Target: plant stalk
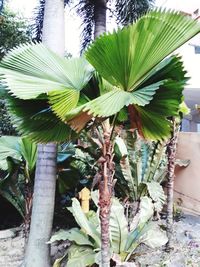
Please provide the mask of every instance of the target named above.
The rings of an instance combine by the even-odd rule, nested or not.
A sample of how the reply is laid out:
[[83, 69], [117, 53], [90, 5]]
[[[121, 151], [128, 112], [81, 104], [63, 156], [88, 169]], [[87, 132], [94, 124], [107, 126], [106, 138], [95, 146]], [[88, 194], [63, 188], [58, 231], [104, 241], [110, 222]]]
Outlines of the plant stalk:
[[175, 173], [174, 175], [175, 167], [175, 163], [177, 147], [179, 128], [176, 123], [176, 122], [174, 117], [172, 120], [173, 125], [173, 129], [171, 138], [167, 146], [168, 167], [168, 172], [167, 191], [167, 233], [168, 241], [166, 245], [166, 251], [169, 252], [172, 248], [173, 227], [173, 207], [174, 187], [174, 183]]
[[113, 152], [113, 148], [112, 143], [110, 139], [111, 135], [111, 131], [110, 126], [108, 127], [103, 127], [104, 133], [103, 132], [104, 137], [104, 141], [102, 151], [104, 162], [101, 163], [101, 173], [102, 179], [99, 185], [99, 204], [100, 212], [101, 234], [101, 266], [104, 267], [109, 267], [110, 265], [110, 248], [109, 229], [109, 225], [111, 206], [111, 200], [113, 192], [113, 181], [114, 171]]

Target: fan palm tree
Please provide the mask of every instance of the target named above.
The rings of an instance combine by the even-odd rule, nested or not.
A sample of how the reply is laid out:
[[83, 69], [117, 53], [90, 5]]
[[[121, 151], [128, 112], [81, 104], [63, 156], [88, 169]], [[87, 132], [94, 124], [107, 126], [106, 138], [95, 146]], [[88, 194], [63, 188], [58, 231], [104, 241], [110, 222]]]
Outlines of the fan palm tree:
[[77, 13], [82, 19], [83, 23], [83, 29], [81, 34], [82, 40], [81, 51], [84, 51], [91, 41], [104, 32], [106, 28], [106, 20], [107, 10], [109, 10], [110, 15], [115, 17], [118, 25], [127, 25], [135, 21], [144, 14], [153, 6], [154, 0], [114, 0], [116, 1], [108, 0], [80, 0], [76, 7]]
[[[116, 17], [116, 20], [119, 25], [126, 25], [133, 22], [148, 11], [152, 6], [155, 0], [127, 0], [129, 1], [121, 0], [115, 0], [113, 5], [111, 4], [112, 0], [78, 0], [80, 1], [75, 1], [77, 14], [81, 17], [83, 22], [82, 41], [82, 45], [81, 49], [83, 52], [90, 42], [101, 34], [106, 31], [106, 16], [109, 3], [110, 5], [110, 13]], [[34, 41], [41, 41], [42, 39], [43, 20], [44, 16], [44, 10], [45, 0], [40, 0], [38, 7], [36, 9], [34, 22], [32, 26], [33, 38]], [[68, 0], [63, 0], [65, 5], [75, 2]]]
[[[10, 52], [8, 56], [3, 60], [0, 71], [11, 94], [9, 101], [11, 110], [17, 118], [18, 128], [22, 133], [28, 135], [37, 141], [50, 142], [50, 141], [59, 142], [69, 137], [69, 129], [67, 124], [77, 132], [86, 128], [88, 122], [98, 124], [110, 116], [115, 121], [118, 114], [123, 111], [131, 127], [138, 128], [140, 134], [150, 140], [160, 140], [169, 137], [171, 132], [171, 122], [167, 118], [177, 116], [182, 97], [182, 91], [186, 82], [185, 72], [180, 58], [170, 54], [200, 31], [200, 26], [198, 22], [176, 12], [171, 12], [155, 10], [142, 17], [134, 24], [112, 33], [103, 35], [92, 44], [86, 53], [86, 57], [90, 64], [86, 62], [84, 58], [78, 59], [63, 59], [46, 48], [41, 44], [23, 46]], [[109, 218], [113, 185], [114, 168], [113, 159], [113, 129], [103, 122], [103, 130], [99, 132], [100, 144], [102, 151], [102, 156], [99, 161], [101, 169], [100, 176], [100, 214], [102, 233], [102, 267], [109, 267]], [[84, 87], [90, 79], [93, 72], [92, 65], [102, 78], [103, 87], [98, 97], [90, 100]]]
[[[40, 267], [51, 267], [49, 246], [46, 243], [49, 239], [51, 235], [53, 220], [55, 198], [56, 178], [56, 166], [57, 148], [57, 144], [54, 143], [38, 144], [38, 155], [36, 167], [36, 172], [34, 186], [33, 203], [31, 221], [30, 230], [24, 262], [24, 266], [29, 267], [37, 266]], [[64, 56], [64, 0], [46, 0], [44, 8], [44, 16], [42, 40], [45, 45], [50, 48], [61, 56]]]

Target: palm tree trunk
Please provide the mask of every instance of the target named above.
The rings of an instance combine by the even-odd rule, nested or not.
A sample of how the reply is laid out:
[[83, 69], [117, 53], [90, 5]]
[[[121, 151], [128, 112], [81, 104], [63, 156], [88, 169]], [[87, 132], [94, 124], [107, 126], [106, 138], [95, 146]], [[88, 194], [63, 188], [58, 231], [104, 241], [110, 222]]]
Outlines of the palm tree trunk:
[[107, 127], [103, 127], [104, 131], [104, 141], [102, 149], [102, 166], [101, 164], [102, 178], [103, 178], [99, 185], [99, 203], [100, 211], [101, 233], [101, 266], [104, 267], [109, 267], [110, 265], [110, 245], [109, 224], [110, 218], [111, 200], [113, 193], [113, 181], [114, 171], [113, 152], [113, 148], [111, 140], [111, 133], [109, 123], [107, 123]]
[[168, 172], [167, 191], [167, 231], [168, 241], [166, 245], [166, 251], [168, 251], [169, 252], [172, 248], [173, 225], [173, 197], [174, 183], [175, 173], [174, 175], [175, 168], [175, 164], [177, 145], [179, 128], [176, 123], [174, 117], [172, 121], [173, 125], [173, 129], [172, 136], [167, 146], [168, 167]]
[[[53, 222], [56, 179], [56, 167], [57, 149], [57, 145], [53, 143], [49, 143], [45, 145], [43, 144], [38, 144], [38, 157], [36, 167], [36, 172], [34, 188], [32, 214], [31, 219], [30, 232], [26, 249], [24, 264], [25, 267], [51, 267], [49, 246], [45, 243], [50, 240]], [[46, 0], [45, 5], [45, 9], [43, 31], [43, 41], [45, 45], [60, 55], [64, 56], [64, 0]]]
[[[110, 124], [108, 119], [103, 126], [103, 133], [104, 143], [102, 149], [102, 157], [104, 161], [101, 166], [101, 172], [102, 180], [99, 185], [99, 204], [100, 212], [99, 217], [100, 215], [101, 233], [101, 267], [110, 267], [110, 243], [109, 226], [111, 205], [111, 201], [113, 189], [114, 164], [113, 161], [113, 149], [111, 141], [111, 129]], [[107, 0], [96, 0], [94, 6], [94, 37], [95, 39], [105, 32], [106, 32], [106, 20]]]
[[94, 32], [94, 37], [95, 39], [103, 33], [106, 32], [106, 16], [107, 4], [107, 0], [95, 0], [94, 9], [94, 25], [95, 23]]

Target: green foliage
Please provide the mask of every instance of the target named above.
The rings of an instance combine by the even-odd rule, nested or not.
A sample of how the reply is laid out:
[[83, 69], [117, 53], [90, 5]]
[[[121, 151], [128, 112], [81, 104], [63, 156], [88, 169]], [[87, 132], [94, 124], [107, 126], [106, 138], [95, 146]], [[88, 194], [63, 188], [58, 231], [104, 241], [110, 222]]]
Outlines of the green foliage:
[[0, 139], [0, 169], [3, 170], [2, 175], [0, 178], [0, 194], [4, 197], [18, 210], [24, 219], [28, 211], [27, 201], [30, 201], [27, 197], [27, 184], [29, 184], [34, 173], [35, 163], [36, 165], [37, 151], [36, 144], [32, 143], [29, 139], [12, 136], [2, 136]]
[[[29, 27], [27, 21], [23, 18], [19, 17], [19, 15], [11, 11], [6, 7], [7, 8], [4, 8], [0, 16], [0, 60], [4, 57], [7, 52], [14, 47], [19, 45], [22, 43], [26, 43], [30, 41], [31, 40], [30, 36]], [[1, 83], [0, 84], [0, 135], [16, 135], [15, 129], [14, 128], [11, 122], [11, 120], [6, 107], [6, 102], [4, 98], [5, 96], [2, 95], [2, 91], [3, 89]]]
[[126, 132], [123, 138], [118, 137], [115, 143], [116, 157], [116, 171], [115, 175], [117, 179], [116, 188], [116, 193], [123, 198], [127, 198], [128, 197], [130, 201], [139, 201], [141, 197], [147, 195], [151, 197], [157, 207], [157, 210], [160, 211], [165, 200], [164, 192], [160, 184], [164, 179], [166, 175], [167, 171], [167, 160], [165, 152], [166, 150], [166, 146], [158, 142], [157, 143], [144, 141], [143, 139], [138, 136], [137, 132]]
[[[169, 136], [171, 130], [170, 123], [166, 118], [178, 114], [179, 105], [181, 101], [182, 92], [186, 79], [182, 64], [179, 58], [175, 57], [165, 58], [185, 42], [200, 31], [199, 24], [178, 13], [155, 10], [142, 17], [134, 24], [110, 34], [106, 34], [96, 40], [86, 52], [86, 57], [104, 79], [108, 81], [113, 86], [113, 90], [77, 108], [65, 117], [76, 130], [81, 130], [92, 116], [104, 118], [116, 114], [125, 106], [134, 105], [135, 116], [130, 120], [135, 120], [140, 131], [146, 138], [153, 139], [161, 139]], [[80, 115], [82, 118], [80, 126]], [[158, 23], [161, 26], [157, 27]], [[86, 115], [87, 112], [90, 116]]]
[[118, 23], [123, 25], [127, 25], [135, 21], [140, 17], [143, 15], [153, 7], [154, 1], [155, 0], [116, 0], [116, 4], [115, 11]]
[[[0, 136], [5, 135], [16, 135], [15, 129], [14, 128], [11, 122], [10, 115], [9, 117], [8, 111], [6, 105], [6, 101], [3, 99], [0, 99]], [[1, 98], [1, 94], [0, 93], [0, 98]], [[0, 89], [1, 91], [1, 87]]]
[[[153, 248], [163, 245], [167, 242], [166, 235], [154, 223], [150, 223], [149, 221], [153, 214], [153, 204], [151, 199], [147, 197], [143, 197], [141, 200], [139, 211], [136, 219], [132, 223], [130, 230], [128, 230], [128, 223], [124, 214], [124, 209], [117, 198], [112, 198], [112, 203], [110, 221], [110, 231], [111, 253], [113, 259], [115, 254], [119, 255], [122, 261], [126, 261], [135, 249], [140, 243], [144, 243]], [[51, 238], [50, 242], [54, 242], [60, 240], [67, 240], [73, 241], [72, 245], [69, 249], [67, 266], [79, 266], [81, 267], [90, 266], [95, 263], [99, 264], [100, 246], [100, 226], [98, 216], [98, 212], [91, 211], [85, 215], [81, 209], [79, 202], [74, 198], [70, 210], [73, 214], [80, 228], [81, 229], [73, 228], [67, 231], [62, 230], [57, 233]], [[98, 197], [96, 192], [92, 192], [92, 197], [95, 203]]]
[[40, 142], [61, 141], [72, 138], [72, 134], [66, 123], [78, 131], [82, 130], [88, 121], [95, 117], [105, 118], [117, 114], [126, 106], [131, 106], [135, 113], [134, 117], [128, 118], [131, 122], [135, 121], [141, 134], [150, 139], [162, 139], [169, 136], [171, 129], [171, 123], [165, 118], [177, 115], [182, 97], [182, 91], [186, 82], [185, 72], [180, 58], [173, 56], [166, 58], [175, 50], [199, 32], [200, 27], [197, 22], [176, 12], [171, 12], [155, 10], [142, 17], [134, 24], [110, 34], [106, 34], [95, 41], [87, 51], [86, 57], [106, 82], [111, 84], [112, 90], [107, 92], [92, 100], [85, 94], [81, 92], [92, 77], [94, 70], [85, 59], [63, 59], [40, 44], [22, 46], [10, 52], [2, 62], [0, 71], [3, 75], [3, 79], [11, 94], [18, 98], [11, 97], [9, 108], [17, 118], [16, 123], [21, 133], [28, 135], [33, 139]]
[[[10, 52], [6, 58], [2, 61], [2, 66], [1, 70], [7, 78], [5, 80], [11, 91], [17, 98], [12, 97], [8, 99], [9, 103], [9, 109], [13, 114], [15, 118], [14, 123], [18, 125], [18, 129], [22, 134], [29, 135], [33, 140], [46, 142], [50, 141], [65, 141], [73, 138], [73, 133], [70, 128], [62, 119], [65, 114], [70, 110], [77, 105], [79, 99], [80, 91], [90, 80], [94, 70], [84, 58], [65, 59], [60, 57], [53, 52], [46, 48], [41, 44], [34, 45], [32, 44], [19, 47]], [[28, 67], [26, 62], [29, 62]]]
[[1, 14], [0, 17], [0, 61], [3, 57], [10, 49], [23, 43], [29, 42], [31, 40], [30, 35], [29, 29], [27, 21], [23, 18], [20, 18], [19, 15], [13, 12], [6, 8], [5, 8]]

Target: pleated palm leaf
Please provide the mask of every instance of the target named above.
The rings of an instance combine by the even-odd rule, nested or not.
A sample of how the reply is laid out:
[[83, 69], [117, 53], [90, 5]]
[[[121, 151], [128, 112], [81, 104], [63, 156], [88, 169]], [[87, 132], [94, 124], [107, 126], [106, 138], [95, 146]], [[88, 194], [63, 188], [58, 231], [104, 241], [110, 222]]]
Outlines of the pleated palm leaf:
[[[46, 142], [50, 141], [59, 142], [71, 139], [73, 133], [69, 126], [64, 123], [60, 118], [76, 106], [79, 100], [80, 90], [86, 85], [93, 75], [93, 67], [83, 58], [65, 59], [60, 57], [50, 50], [41, 44], [32, 45], [24, 45], [13, 50], [4, 58], [1, 64], [0, 71], [4, 77], [3, 81], [8, 88], [11, 94], [8, 98], [8, 107], [13, 115], [13, 120], [21, 134], [30, 136], [30, 138], [38, 142]], [[56, 112], [59, 105], [59, 114]]]
[[80, 131], [92, 117], [106, 118], [118, 113], [124, 107], [129, 106], [130, 114], [135, 114], [129, 118], [146, 138], [155, 139], [160, 139], [170, 136], [170, 123], [166, 118], [172, 116], [176, 116], [178, 112], [178, 107], [181, 101], [182, 91], [186, 82], [185, 72], [180, 58], [175, 56], [167, 57], [179, 47], [197, 34], [200, 30], [200, 26], [198, 22], [177, 12], [171, 12], [155, 10], [142, 17], [134, 24], [110, 34], [106, 34], [95, 41], [86, 53], [86, 58], [106, 81], [110, 83], [112, 89], [95, 99], [82, 104], [82, 98], [80, 98], [80, 91], [89, 81], [93, 73], [93, 69], [84, 58], [76, 59], [63, 59], [40, 44], [22, 46], [10, 52], [2, 62], [0, 71], [4, 76], [4, 80], [12, 95], [10, 102], [10, 108], [17, 119], [18, 129], [24, 134], [29, 135], [33, 140], [46, 142], [51, 141], [64, 141], [70, 132], [67, 122], [74, 130]]
[[112, 90], [95, 99], [76, 108], [66, 115], [66, 119], [73, 128], [78, 131], [82, 129], [91, 117], [100, 117], [105, 118], [118, 113], [124, 107], [129, 106], [130, 115], [135, 114], [129, 117], [136, 125], [142, 135], [150, 139], [160, 139], [170, 136], [170, 122], [165, 118], [177, 115], [179, 106], [182, 100], [182, 92], [187, 80], [181, 59], [170, 54], [194, 36], [200, 31], [200, 24], [197, 22], [177, 12], [171, 12], [155, 10], [142, 17], [135, 24], [110, 34], [106, 34], [95, 41], [91, 46], [86, 53], [86, 58], [90, 62], [103, 78], [113, 86]]

